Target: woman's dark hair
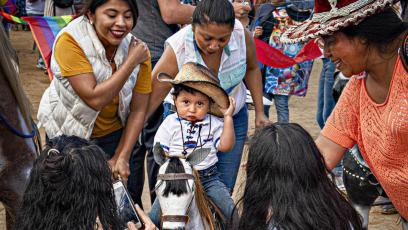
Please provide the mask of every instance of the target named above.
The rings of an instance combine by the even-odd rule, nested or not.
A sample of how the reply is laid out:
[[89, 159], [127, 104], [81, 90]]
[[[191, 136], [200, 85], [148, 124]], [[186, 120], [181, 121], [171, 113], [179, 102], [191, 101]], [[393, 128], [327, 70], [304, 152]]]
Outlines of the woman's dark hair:
[[328, 176], [329, 172], [325, 166], [323, 158], [309, 133], [303, 129], [300, 125], [292, 123], [275, 123], [264, 128], [255, 134], [250, 144], [247, 165], [247, 177], [245, 189], [242, 197], [237, 204], [242, 206], [242, 214], [238, 224], [232, 225], [236, 229], [271, 229], [273, 225], [276, 229], [293, 230], [323, 229], [348, 230], [353, 229], [357, 230], [362, 229], [360, 218], [357, 213]]
[[193, 25], [197, 24], [200, 25], [213, 23], [218, 24], [224, 24], [228, 25], [232, 28], [234, 28], [235, 20], [235, 16], [233, 7], [231, 3], [227, 0], [204, 0], [199, 2], [193, 14], [192, 19], [192, 23]]
[[[87, 0], [87, 1], [83, 9], [82, 10], [81, 15], [87, 15], [85, 14], [89, 11], [93, 14], [95, 14], [96, 9], [102, 5], [108, 2], [110, 0]], [[136, 22], [138, 18], [138, 10], [137, 5], [135, 0], [121, 0], [124, 1], [128, 4], [130, 9], [132, 13], [133, 19], [133, 23], [132, 27], [133, 29], [136, 25]]]
[[[395, 44], [395, 40], [404, 32], [408, 30], [408, 23], [403, 21], [397, 14], [393, 8], [389, 7], [383, 11], [368, 17], [358, 24], [344, 28], [339, 32], [343, 32], [346, 36], [351, 37], [359, 37], [366, 40], [368, 45], [372, 45], [378, 48], [381, 53], [394, 53], [398, 48], [400, 44]], [[391, 48], [390, 45], [396, 46]]]
[[97, 217], [98, 217], [104, 229], [113, 229], [122, 230], [126, 226], [118, 219], [112, 184], [111, 173], [108, 164], [104, 156], [103, 150], [96, 145], [92, 144], [85, 140], [74, 136], [61, 136], [50, 140], [45, 149], [36, 160], [32, 169], [27, 187], [23, 197], [22, 207], [17, 219], [18, 229], [26, 230], [33, 229], [51, 230], [58, 229], [94, 229]]

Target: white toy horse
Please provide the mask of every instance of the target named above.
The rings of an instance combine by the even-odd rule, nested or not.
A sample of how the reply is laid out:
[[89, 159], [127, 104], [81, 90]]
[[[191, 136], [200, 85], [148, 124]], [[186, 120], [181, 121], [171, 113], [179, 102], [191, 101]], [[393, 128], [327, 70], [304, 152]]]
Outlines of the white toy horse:
[[223, 229], [222, 222], [224, 222], [221, 212], [215, 206], [206, 196], [199, 180], [199, 175], [192, 167], [205, 159], [209, 153], [209, 149], [199, 149], [194, 151], [186, 157], [184, 155], [176, 156], [168, 156], [160, 146], [160, 143], [156, 143], [153, 150], [155, 161], [162, 167], [160, 167], [156, 185], [156, 194], [160, 204], [162, 215], [161, 214], [162, 229], [192, 229], [196, 230], [205, 229]]

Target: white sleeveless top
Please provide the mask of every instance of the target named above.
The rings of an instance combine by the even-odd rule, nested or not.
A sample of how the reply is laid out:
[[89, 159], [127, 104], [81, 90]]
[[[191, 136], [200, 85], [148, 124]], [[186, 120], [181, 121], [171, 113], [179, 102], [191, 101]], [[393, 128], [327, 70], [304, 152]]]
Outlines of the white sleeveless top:
[[[247, 64], [245, 34], [245, 30], [239, 20], [235, 20], [235, 25], [229, 42], [224, 49], [221, 57], [221, 61], [218, 73], [218, 77], [220, 81], [221, 86], [229, 95], [235, 99], [236, 105], [234, 114], [238, 113], [245, 105], [246, 93], [246, 88], [243, 82], [243, 78], [245, 77]], [[188, 25], [166, 40], [166, 46], [170, 46], [176, 55], [178, 68], [180, 70], [183, 65], [188, 62], [195, 62], [203, 65], [207, 67], [202, 58], [194, 39], [194, 34], [191, 25]], [[167, 102], [173, 103], [172, 98], [168, 96], [165, 100]]]

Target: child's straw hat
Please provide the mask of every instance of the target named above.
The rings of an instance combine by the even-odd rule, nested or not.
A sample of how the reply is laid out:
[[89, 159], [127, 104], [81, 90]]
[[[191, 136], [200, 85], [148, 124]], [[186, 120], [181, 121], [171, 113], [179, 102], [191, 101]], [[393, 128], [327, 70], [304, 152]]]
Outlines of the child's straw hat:
[[221, 88], [219, 80], [209, 69], [202, 65], [197, 63], [189, 62], [184, 64], [179, 72], [174, 79], [169, 75], [165, 73], [159, 73], [157, 78], [160, 82], [169, 83], [174, 84], [172, 85], [181, 84], [187, 86], [196, 90], [210, 97], [215, 103], [212, 103], [210, 110], [210, 113], [219, 117], [223, 117], [223, 113], [221, 112], [219, 108], [227, 109], [229, 106], [229, 101], [228, 94]]

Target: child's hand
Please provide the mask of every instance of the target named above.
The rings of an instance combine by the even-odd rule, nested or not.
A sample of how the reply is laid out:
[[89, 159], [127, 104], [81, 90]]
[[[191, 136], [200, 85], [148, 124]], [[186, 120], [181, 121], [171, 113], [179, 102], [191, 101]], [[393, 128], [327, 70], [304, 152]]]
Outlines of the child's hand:
[[233, 112], [234, 114], [235, 106], [235, 100], [231, 97], [229, 97], [230, 104], [228, 108], [226, 109], [220, 108], [220, 111], [223, 113], [224, 117], [228, 116], [232, 116]]

